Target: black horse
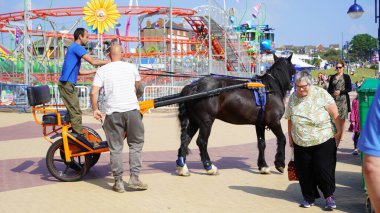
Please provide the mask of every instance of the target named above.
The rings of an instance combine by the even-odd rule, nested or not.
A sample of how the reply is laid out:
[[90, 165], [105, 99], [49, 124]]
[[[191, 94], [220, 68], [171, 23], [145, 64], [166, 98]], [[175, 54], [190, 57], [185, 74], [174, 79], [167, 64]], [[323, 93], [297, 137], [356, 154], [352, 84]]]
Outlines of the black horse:
[[[179, 112], [178, 117], [180, 121], [181, 129], [181, 145], [178, 151], [177, 172], [180, 175], [186, 176], [190, 174], [186, 165], [186, 157], [188, 153], [188, 146], [196, 132], [199, 130], [199, 135], [196, 141], [199, 148], [202, 163], [208, 174], [217, 174], [217, 168], [212, 163], [207, 151], [208, 141], [213, 123], [217, 119], [233, 124], [243, 125], [244, 124], [251, 124], [256, 126], [259, 153], [257, 165], [261, 173], [270, 173], [270, 170], [265, 160], [264, 152], [266, 147], [265, 140], [265, 127], [270, 128], [277, 138], [277, 151], [274, 164], [276, 168], [279, 172], [283, 173], [285, 165], [285, 151], [286, 139], [282, 129], [280, 121], [285, 111], [284, 100], [286, 94], [292, 87], [292, 76], [295, 72], [295, 69], [291, 62], [292, 54], [287, 58], [279, 58], [274, 55], [275, 62], [263, 76], [257, 77], [265, 86], [266, 104], [262, 107], [256, 105], [253, 91], [249, 89], [239, 89], [223, 92], [219, 95], [205, 98], [196, 99], [179, 104]], [[237, 84], [243, 83], [245, 81], [227, 78], [207, 76], [192, 84], [185, 86], [181, 92], [181, 96], [185, 96]]]

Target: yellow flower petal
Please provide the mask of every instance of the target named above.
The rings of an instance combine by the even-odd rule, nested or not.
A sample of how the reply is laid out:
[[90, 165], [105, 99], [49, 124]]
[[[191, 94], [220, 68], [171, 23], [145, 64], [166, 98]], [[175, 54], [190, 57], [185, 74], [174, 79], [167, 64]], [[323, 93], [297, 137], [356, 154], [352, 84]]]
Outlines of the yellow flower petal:
[[114, 27], [114, 25], [111, 21], [113, 20], [107, 19], [106, 22], [107, 25], [113, 29]]
[[86, 18], [87, 22], [91, 22], [90, 23], [96, 20], [95, 16], [87, 16], [87, 20]]
[[115, 19], [109, 19], [109, 21], [113, 24], [117, 24], [117, 21], [116, 23]]
[[87, 11], [83, 11], [84, 14], [89, 16], [93, 16], [95, 14], [93, 12]]
[[108, 8], [107, 7], [107, 11], [111, 11], [116, 10], [117, 6], [118, 5], [113, 4], [115, 5], [113, 5]]
[[88, 8], [92, 10], [96, 10], [95, 9], [90, 2], [86, 2]]
[[83, 11], [90, 12], [94, 14], [94, 11], [87, 7], [85, 7]]
[[107, 12], [107, 15], [119, 15], [118, 11], [113, 11], [111, 12]]
[[98, 0], [94, 0], [95, 5], [96, 7], [94, 8], [100, 8], [100, 4]]
[[89, 26], [93, 25], [93, 21], [91, 21], [85, 20], [88, 26], [89, 24]]
[[103, 7], [104, 8], [107, 10], [108, 7], [112, 5], [113, 4], [108, 4], [111, 2], [109, 0], [105, 0]]
[[93, 30], [96, 30], [98, 27], [98, 21], [95, 21], [93, 26]]
[[109, 27], [108, 26], [104, 21], [103, 26], [103, 27], [107, 33], [109, 31]]
[[114, 5], [114, 0], [109, 0], [109, 7], [113, 5]]
[[103, 8], [104, 3], [103, 0], [100, 0], [99, 2], [100, 8]]
[[96, 10], [97, 6], [95, 1], [97, 0], [91, 0], [90, 2], [93, 8]]

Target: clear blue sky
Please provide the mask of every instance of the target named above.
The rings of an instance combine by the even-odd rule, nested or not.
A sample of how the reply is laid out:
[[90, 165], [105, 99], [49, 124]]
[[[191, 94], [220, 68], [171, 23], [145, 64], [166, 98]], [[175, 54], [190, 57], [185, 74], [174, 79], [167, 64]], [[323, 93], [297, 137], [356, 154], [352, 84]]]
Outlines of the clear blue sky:
[[[353, 4], [355, 0], [264, 0], [260, 1], [244, 0], [226, 0], [227, 8], [233, 7], [237, 9], [237, 20], [241, 20], [246, 7], [247, 9], [243, 22], [251, 18], [251, 14], [255, 5], [260, 2], [264, 4], [263, 10], [266, 11], [266, 23], [275, 29], [276, 37], [276, 46], [285, 44], [302, 45], [314, 45], [321, 44], [325, 45], [342, 43], [342, 32], [344, 41], [350, 41], [354, 35], [359, 34], [368, 33], [377, 39], [377, 32], [378, 24], [375, 23], [375, 4], [373, 0], [357, 0], [357, 3], [361, 5], [365, 11], [362, 17], [358, 19], [352, 19], [346, 14], [349, 6]], [[52, 7], [73, 6], [84, 6], [88, 0], [32, 0], [32, 9], [48, 8], [52, 3]], [[24, 0], [0, 0], [0, 13], [3, 13], [23, 10]], [[192, 8], [207, 4], [209, 0], [172, 0], [173, 7]], [[169, 6], [170, 0], [139, 0], [139, 6]], [[73, 22], [74, 18], [68, 18], [53, 19], [57, 22], [59, 30], [63, 25], [68, 29]], [[130, 0], [114, 0], [117, 5], [128, 6]], [[123, 17], [120, 21], [125, 28], [126, 17]], [[137, 28], [132, 25], [132, 34], [136, 34]], [[7, 40], [9, 35], [3, 33], [3, 40]], [[214, 0], [222, 6], [223, 6], [223, 0]], [[34, 28], [37, 22], [34, 22]]]

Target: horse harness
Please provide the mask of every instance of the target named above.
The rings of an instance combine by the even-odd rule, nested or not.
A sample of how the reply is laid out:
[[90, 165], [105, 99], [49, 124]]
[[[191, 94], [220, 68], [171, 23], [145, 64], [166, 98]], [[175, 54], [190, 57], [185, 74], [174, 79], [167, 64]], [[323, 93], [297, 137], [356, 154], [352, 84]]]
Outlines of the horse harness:
[[[259, 120], [263, 120], [264, 116], [265, 107], [267, 100], [267, 96], [266, 94], [267, 92], [265, 87], [261, 87], [263, 88], [258, 88], [252, 89], [253, 94], [254, 98], [254, 102], [256, 103], [256, 106], [260, 107], [259, 114]], [[251, 79], [255, 82], [261, 83], [263, 82], [259, 79]], [[250, 79], [249, 82], [252, 82]]]

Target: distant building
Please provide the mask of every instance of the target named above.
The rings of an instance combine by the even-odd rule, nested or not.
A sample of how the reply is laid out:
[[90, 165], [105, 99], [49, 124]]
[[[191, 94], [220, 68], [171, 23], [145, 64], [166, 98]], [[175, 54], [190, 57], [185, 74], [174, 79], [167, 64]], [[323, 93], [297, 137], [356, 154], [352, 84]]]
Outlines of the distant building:
[[[152, 24], [149, 18], [147, 22], [146, 21], [146, 25], [141, 31], [141, 36], [146, 38], [151, 37], [152, 39], [157, 38], [163, 39], [164, 37], [170, 39], [170, 23], [167, 21], [164, 27], [164, 19], [161, 18]], [[178, 24], [173, 22], [172, 24], [173, 34], [173, 39], [178, 40], [182, 40], [185, 42], [173, 42], [173, 46], [172, 49], [177, 52], [185, 52], [190, 51], [191, 48], [189, 42], [191, 38], [192, 34], [190, 33], [190, 29], [185, 28], [183, 23]], [[155, 41], [149, 42], [142, 42], [144, 51], [151, 52], [165, 52], [165, 47], [168, 52], [170, 51], [170, 43], [168, 39], [166, 42], [159, 42]]]
[[277, 46], [276, 50], [281, 51], [288, 51], [294, 49], [294, 46], [292, 45], [282, 45], [278, 47]]
[[[54, 49], [55, 45], [54, 38], [53, 39], [52, 37], [45, 40], [41, 39], [34, 42], [34, 46], [36, 49], [36, 53], [35, 51], [36, 56], [44, 56], [45, 50], [48, 46], [48, 49], [46, 53], [46, 57], [49, 58], [59, 58], [64, 56], [68, 47], [73, 43], [73, 41], [69, 39], [66, 39], [58, 38], [57, 43], [57, 52], [56, 50], [54, 54]], [[63, 54], [63, 55], [60, 54], [64, 53]], [[62, 50], [63, 47], [63, 52]]]
[[339, 50], [340, 50], [340, 48], [339, 44], [330, 44], [328, 48], [330, 49]]
[[312, 45], [307, 45], [305, 46], [304, 47], [305, 51], [304, 54], [313, 55], [315, 53], [316, 49], [316, 47]]
[[320, 44], [316, 46], [316, 51], [319, 53], [326, 52], [326, 48], [321, 44]]
[[313, 45], [298, 46], [290, 45], [282, 45], [275, 49], [278, 51], [290, 51], [294, 53], [301, 54], [314, 55], [317, 53], [323, 53], [327, 51], [329, 49], [340, 50], [339, 44], [330, 44], [327, 48], [322, 45], [323, 44], [319, 44], [315, 46]]

